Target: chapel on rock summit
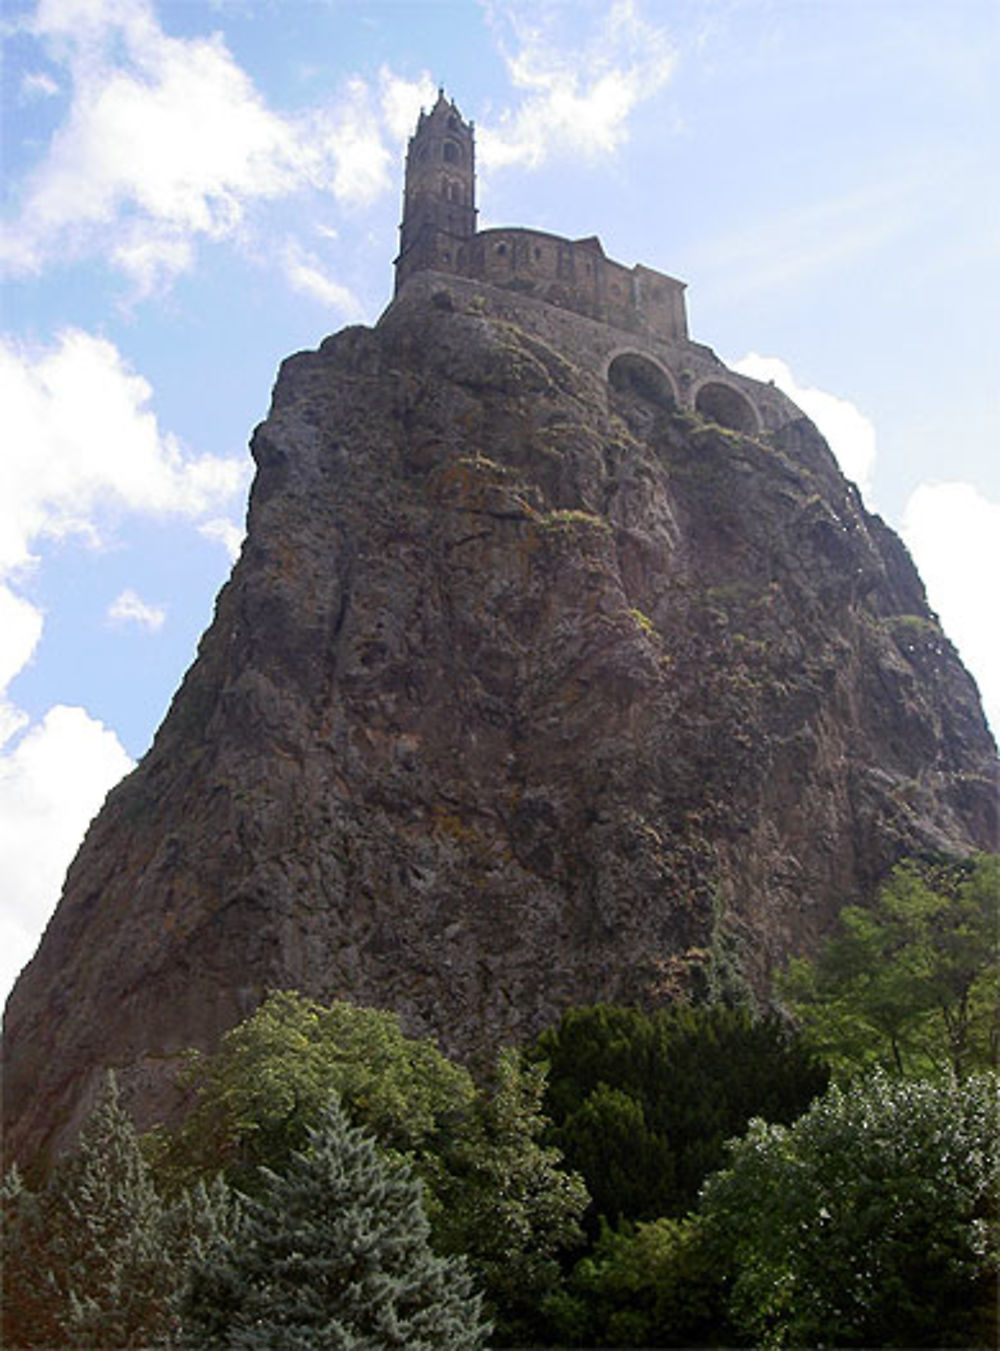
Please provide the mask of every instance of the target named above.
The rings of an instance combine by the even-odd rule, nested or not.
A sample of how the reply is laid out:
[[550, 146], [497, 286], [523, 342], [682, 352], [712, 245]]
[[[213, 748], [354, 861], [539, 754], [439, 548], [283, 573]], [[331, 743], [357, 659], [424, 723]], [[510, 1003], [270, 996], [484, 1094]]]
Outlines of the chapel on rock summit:
[[[612, 384], [641, 384], [677, 407], [689, 409], [726, 428], [751, 434], [770, 431], [802, 416], [801, 411], [775, 388], [728, 370], [710, 348], [689, 339], [684, 282], [639, 263], [631, 268], [608, 257], [597, 235], [571, 239], [529, 228], [511, 227], [477, 230], [474, 122], [464, 120], [454, 101], [441, 88], [431, 112], [422, 111], [407, 150], [399, 252], [395, 262], [395, 295], [420, 274], [434, 273], [472, 280], [587, 318], [619, 336], [617, 342], [596, 343], [598, 355]], [[562, 324], [559, 338], [572, 337], [573, 327]]]

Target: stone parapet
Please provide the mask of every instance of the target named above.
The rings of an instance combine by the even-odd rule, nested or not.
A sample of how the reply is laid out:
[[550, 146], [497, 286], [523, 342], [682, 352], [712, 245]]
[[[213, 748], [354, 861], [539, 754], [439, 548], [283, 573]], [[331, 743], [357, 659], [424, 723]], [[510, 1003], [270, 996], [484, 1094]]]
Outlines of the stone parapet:
[[[413, 275], [400, 289], [399, 298], [440, 303], [444, 297], [457, 307], [483, 313], [515, 324], [546, 342], [601, 380], [608, 380], [614, 362], [631, 354], [648, 362], [664, 376], [670, 395], [680, 408], [699, 413], [724, 426], [753, 434], [770, 432], [806, 416], [778, 387], [731, 371], [708, 346], [680, 336], [668, 338], [644, 328], [597, 318], [565, 307], [530, 289], [510, 286], [511, 273], [495, 267], [499, 282], [423, 270]], [[535, 238], [559, 239], [532, 231], [485, 231], [475, 239], [495, 243], [509, 242], [512, 248], [533, 248]], [[613, 268], [622, 267], [604, 259]], [[628, 278], [634, 274], [621, 268]], [[649, 275], [662, 276], [642, 268]]]

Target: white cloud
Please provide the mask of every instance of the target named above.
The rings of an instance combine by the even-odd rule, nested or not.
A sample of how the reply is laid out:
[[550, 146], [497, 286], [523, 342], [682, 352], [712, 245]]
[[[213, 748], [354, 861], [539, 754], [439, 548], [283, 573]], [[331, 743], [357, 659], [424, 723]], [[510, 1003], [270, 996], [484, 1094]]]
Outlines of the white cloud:
[[28, 102], [40, 98], [52, 97], [59, 92], [59, 85], [45, 72], [37, 71], [35, 72], [27, 72], [22, 76], [20, 91], [22, 102]]
[[0, 766], [4, 746], [28, 724], [29, 718], [6, 698], [8, 685], [30, 661], [41, 637], [43, 626], [43, 615], [39, 610], [0, 581]]
[[[653, 95], [670, 80], [675, 58], [664, 29], [642, 18], [635, 0], [614, 0], [599, 29], [589, 40], [577, 41], [557, 31], [558, 18], [579, 25], [581, 10], [509, 5], [490, 11], [512, 82], [526, 95], [516, 110], [507, 110], [494, 122], [477, 128], [478, 155], [486, 167], [501, 167], [514, 163], [535, 169], [555, 153], [569, 153], [593, 160], [610, 154], [628, 138], [628, 118], [637, 104]], [[503, 28], [513, 29], [513, 48], [503, 39]]]
[[113, 244], [110, 255], [113, 262], [130, 277], [135, 286], [135, 298], [140, 299], [167, 287], [180, 274], [190, 269], [194, 262], [195, 250], [191, 239], [166, 231], [160, 232], [148, 221], [124, 230], [124, 236]]
[[131, 588], [125, 588], [108, 608], [107, 617], [109, 621], [121, 624], [133, 624], [150, 632], [155, 632], [162, 628], [166, 618], [166, 612], [164, 607], [148, 604]]
[[407, 82], [382, 69], [379, 96], [361, 79], [350, 80], [327, 104], [290, 117], [270, 109], [220, 37], [175, 38], [161, 30], [149, 0], [43, 0], [29, 28], [50, 59], [66, 69], [73, 92], [68, 115], [55, 133], [41, 162], [20, 186], [20, 212], [0, 248], [0, 256], [12, 271], [38, 271], [48, 263], [101, 252], [134, 280], [141, 294], [154, 290], [193, 265], [196, 240], [239, 237], [252, 204], [310, 189], [331, 193], [342, 206], [365, 206], [391, 187], [390, 155], [382, 139], [385, 123], [396, 138], [405, 112], [426, 88], [426, 81]]
[[[69, 69], [74, 91], [69, 115], [52, 140], [45, 159], [29, 180], [17, 232], [22, 243], [8, 254], [22, 268], [37, 267], [52, 250], [86, 251], [109, 225], [123, 217], [134, 233], [147, 223], [161, 243], [161, 260], [186, 261], [183, 250], [167, 253], [163, 236], [197, 234], [219, 239], [240, 222], [245, 198], [270, 196], [286, 191], [295, 174], [295, 138], [288, 124], [268, 110], [217, 34], [207, 39], [174, 39], [161, 30], [145, 0], [116, 0], [115, 5], [86, 0], [41, 4], [31, 29]], [[149, 260], [135, 242], [117, 258], [121, 265], [136, 260], [144, 270]]]
[[348, 288], [324, 273], [315, 257], [307, 253], [295, 242], [291, 242], [286, 248], [283, 259], [285, 273], [294, 290], [309, 296], [341, 317], [351, 320], [357, 320], [363, 317], [364, 311], [360, 302]]
[[[43, 625], [43, 617], [40, 611], [23, 598], [17, 595], [7, 586], [0, 582], [0, 699], [13, 678], [25, 667], [31, 658], [41, 636]], [[0, 735], [0, 747], [6, 738]]]
[[904, 509], [901, 532], [924, 581], [932, 608], [938, 613], [946, 633], [955, 642], [979, 686], [988, 720], [1000, 736], [1000, 626], [997, 622], [997, 580], [1000, 576], [1000, 502], [990, 501], [974, 485], [964, 482], [921, 483], [910, 496]]
[[64, 875], [85, 830], [110, 788], [133, 766], [115, 735], [80, 709], [56, 705], [41, 723], [26, 733], [11, 753], [0, 758], [0, 875], [4, 905], [0, 917], [0, 1000], [4, 998], [22, 966], [29, 960], [61, 890]]
[[779, 358], [750, 353], [738, 361], [729, 363], [733, 370], [761, 381], [772, 381], [814, 422], [829, 444], [844, 474], [856, 484], [867, 499], [871, 494], [871, 481], [876, 458], [876, 433], [872, 422], [850, 401], [816, 388], [799, 385], [787, 363]]
[[402, 147], [414, 131], [421, 109], [429, 109], [436, 102], [437, 89], [429, 74], [424, 71], [417, 80], [409, 80], [395, 75], [386, 65], [379, 70], [380, 99], [382, 116], [391, 138]]
[[305, 141], [316, 185], [321, 187], [328, 177], [328, 162], [333, 166], [332, 188], [335, 196], [343, 202], [362, 205], [370, 203], [391, 186], [389, 171], [390, 156], [382, 141], [381, 130], [372, 105], [370, 90], [363, 80], [355, 78], [348, 82], [340, 105], [333, 109], [315, 114]]
[[225, 518], [213, 518], [202, 523], [199, 527], [199, 532], [203, 537], [220, 542], [226, 550], [231, 561], [235, 562], [239, 556], [245, 533], [244, 528]]
[[130, 369], [113, 343], [78, 330], [66, 330], [51, 349], [31, 350], [0, 339], [0, 394], [5, 440], [5, 490], [0, 499], [0, 574], [29, 561], [32, 541], [42, 536], [61, 537], [75, 532], [96, 541], [109, 514], [125, 510], [199, 518], [241, 492], [249, 470], [243, 459], [188, 455], [176, 438], [160, 429], [149, 405], [153, 390], [145, 379]]

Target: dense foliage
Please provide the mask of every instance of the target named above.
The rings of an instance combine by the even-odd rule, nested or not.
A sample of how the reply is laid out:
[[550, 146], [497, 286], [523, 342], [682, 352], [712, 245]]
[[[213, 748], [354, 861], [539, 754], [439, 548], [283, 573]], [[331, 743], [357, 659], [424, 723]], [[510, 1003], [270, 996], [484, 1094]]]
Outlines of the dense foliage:
[[396, 1014], [337, 1001], [328, 1007], [290, 991], [271, 994], [253, 1015], [227, 1033], [213, 1056], [192, 1056], [187, 1078], [196, 1103], [179, 1130], [160, 1137], [157, 1166], [165, 1177], [185, 1181], [222, 1171], [232, 1183], [251, 1191], [256, 1188], [262, 1163], [277, 1171], [306, 1143], [309, 1127], [317, 1121], [332, 1093], [336, 1093], [352, 1120], [371, 1129], [385, 1149], [417, 1155], [440, 1152], [463, 1127], [473, 1111], [475, 1088], [468, 1071], [447, 1059], [431, 1041], [404, 1037]]
[[334, 1097], [308, 1132], [308, 1149], [294, 1152], [283, 1176], [264, 1168], [259, 1198], [246, 1200], [246, 1220], [236, 1235], [213, 1249], [196, 1265], [183, 1308], [184, 1344], [198, 1351], [329, 1351], [334, 1348], [472, 1351], [483, 1346], [488, 1329], [462, 1258], [442, 1258], [432, 1253], [420, 1186], [404, 1164], [386, 1162], [368, 1133], [351, 1125]]
[[696, 1218], [676, 1220], [665, 1217], [635, 1225], [626, 1222], [614, 1230], [605, 1223], [592, 1250], [577, 1263], [562, 1290], [547, 1300], [543, 1309], [559, 1346], [664, 1347], [688, 1347], [731, 1342], [717, 1261]]
[[[826, 954], [793, 972], [816, 997], [797, 1006], [847, 1084], [828, 1089], [828, 1072], [782, 1023], [720, 1006], [643, 1010], [605, 1006], [571, 1010], [525, 1052], [505, 1050], [482, 1086], [428, 1042], [405, 1037], [394, 1015], [341, 1003], [326, 1007], [290, 992], [273, 995], [209, 1056], [193, 1057], [188, 1073], [194, 1104], [186, 1120], [138, 1141], [111, 1077], [76, 1146], [34, 1193], [13, 1169], [0, 1189], [5, 1229], [5, 1346], [148, 1347], [257, 1348], [479, 1346], [489, 1317], [495, 1345], [624, 1346], [773, 1345], [986, 1345], [993, 1333], [986, 1300], [995, 1274], [996, 1081], [968, 1075], [995, 1037], [995, 997], [982, 964], [996, 860], [896, 870], [873, 909], [847, 923]], [[905, 1071], [945, 1060], [967, 1077], [850, 1079], [878, 1058]]]
[[994, 1345], [995, 1323], [998, 1157], [996, 1076], [973, 1077], [963, 1083], [892, 1080], [880, 1070], [844, 1089], [834, 1086], [789, 1128], [755, 1119], [744, 1138], [731, 1144], [729, 1165], [706, 1182], [700, 1210], [730, 1285], [730, 1311], [737, 1326], [755, 1345], [864, 1347], [979, 1346]]
[[580, 1246], [584, 1238], [578, 1222], [590, 1199], [580, 1176], [565, 1170], [560, 1150], [541, 1142], [549, 1123], [541, 1109], [546, 1080], [540, 1067], [525, 1065], [514, 1051], [500, 1055], [491, 1091], [481, 1097], [474, 1126], [449, 1154], [441, 1184], [436, 1227], [439, 1240], [448, 1251], [466, 1253], [480, 1279], [498, 1328], [497, 1345], [530, 1337], [537, 1324], [539, 1307], [560, 1282], [559, 1253]]
[[1000, 856], [981, 855], [971, 860], [951, 860], [932, 863], [904, 862], [894, 869], [871, 907], [846, 907], [841, 913], [837, 932], [815, 959], [792, 962], [783, 982], [784, 992], [814, 1047], [841, 1070], [879, 1064], [898, 1073], [923, 1073], [949, 1066], [957, 1076], [997, 1065], [1000, 1046], [1000, 970], [997, 963]]
[[682, 1216], [694, 1205], [704, 1177], [723, 1162], [725, 1140], [741, 1132], [755, 1114], [779, 1123], [793, 1120], [827, 1084], [828, 1074], [790, 1031], [773, 1018], [756, 1018], [747, 1010], [717, 1006], [665, 1008], [648, 1013], [639, 1009], [603, 1005], [570, 1010], [555, 1027], [540, 1036], [529, 1054], [549, 1065], [549, 1085], [544, 1104], [554, 1123], [553, 1140], [563, 1150], [568, 1165], [581, 1171], [593, 1199], [591, 1219], [653, 1219], [663, 1215]]

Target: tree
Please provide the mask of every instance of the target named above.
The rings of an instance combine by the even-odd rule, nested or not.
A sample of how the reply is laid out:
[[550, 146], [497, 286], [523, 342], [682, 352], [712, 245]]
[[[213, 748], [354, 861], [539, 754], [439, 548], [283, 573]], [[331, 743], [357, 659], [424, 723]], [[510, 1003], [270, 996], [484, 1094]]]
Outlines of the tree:
[[642, 1099], [601, 1082], [585, 1099], [580, 1107], [570, 1114], [554, 1136], [561, 1150], [586, 1179], [593, 1213], [615, 1224], [620, 1218], [648, 1214], [662, 1214], [674, 1204], [676, 1193], [676, 1162], [666, 1138], [648, 1128]]
[[780, 985], [810, 1042], [835, 1068], [846, 1072], [879, 1064], [898, 1073], [922, 1073], [948, 1066], [958, 1075], [996, 1065], [1000, 1032], [1000, 977], [996, 962], [1000, 892], [1000, 857], [983, 854], [971, 860], [903, 863], [894, 868], [871, 908], [847, 907], [840, 915], [838, 931], [814, 958], [792, 961]]
[[731, 1144], [728, 1166], [707, 1180], [699, 1211], [730, 1284], [729, 1305], [734, 1324], [758, 1346], [993, 1346], [995, 1325], [997, 1152], [995, 1074], [949, 1081], [894, 1080], [878, 1069], [845, 1089], [834, 1086], [790, 1127], [753, 1121], [745, 1137]]
[[[550, 1138], [563, 1150], [568, 1165], [580, 1171], [596, 1202], [589, 1215], [590, 1233], [596, 1233], [598, 1215], [636, 1220], [683, 1215], [694, 1205], [704, 1177], [723, 1162], [725, 1140], [742, 1131], [754, 1114], [778, 1121], [792, 1121], [827, 1084], [829, 1074], [805, 1048], [800, 1038], [773, 1018], [757, 1018], [748, 1010], [716, 1006], [663, 1008], [650, 1012], [635, 1008], [599, 1005], [569, 1010], [556, 1026], [539, 1036], [528, 1055], [550, 1066], [545, 1106], [555, 1125]], [[594, 1130], [600, 1133], [604, 1150], [594, 1150]]]
[[167, 1336], [171, 1319], [170, 1298], [175, 1270], [163, 1251], [164, 1213], [130, 1119], [120, 1104], [115, 1076], [109, 1073], [97, 1104], [85, 1122], [75, 1150], [58, 1160], [43, 1191], [37, 1195], [21, 1190], [15, 1200], [8, 1259], [15, 1270], [16, 1287], [5, 1291], [5, 1333], [14, 1344], [116, 1348], [149, 1344]]
[[476, 1122], [447, 1157], [435, 1227], [439, 1242], [446, 1251], [467, 1253], [495, 1314], [500, 1342], [534, 1334], [540, 1305], [560, 1280], [559, 1254], [583, 1241], [579, 1221], [589, 1199], [581, 1178], [564, 1167], [560, 1150], [541, 1142], [549, 1122], [540, 1109], [546, 1082], [543, 1068], [524, 1064], [517, 1053], [507, 1049], [498, 1058], [492, 1093], [480, 1099]]
[[220, 1179], [180, 1195], [172, 1206], [161, 1202], [129, 1116], [121, 1106], [115, 1075], [109, 1073], [99, 1100], [85, 1122], [75, 1149], [57, 1160], [44, 1187], [37, 1193], [25, 1188], [15, 1168], [4, 1181], [4, 1345], [27, 1347], [149, 1347], [169, 1344], [176, 1322], [176, 1308], [190, 1254], [217, 1240], [234, 1223], [234, 1200]]
[[577, 1263], [564, 1289], [547, 1301], [546, 1311], [560, 1345], [668, 1347], [714, 1345], [728, 1332], [722, 1304], [722, 1290], [714, 1260], [696, 1218], [680, 1220], [664, 1218], [635, 1225], [626, 1223], [615, 1229], [604, 1223], [593, 1250]]
[[133, 1346], [164, 1328], [168, 1321], [172, 1274], [163, 1259], [164, 1212], [130, 1117], [121, 1106], [115, 1076], [109, 1071], [101, 1099], [83, 1127], [75, 1150], [64, 1159], [54, 1183], [66, 1209], [56, 1261], [66, 1276], [70, 1307], [66, 1325], [71, 1346]]
[[352, 1351], [429, 1350], [468, 1351], [482, 1347], [488, 1331], [463, 1261], [435, 1256], [429, 1245], [429, 1226], [422, 1209], [420, 1187], [405, 1164], [384, 1161], [367, 1131], [352, 1126], [334, 1095], [309, 1133], [307, 1150], [293, 1152], [285, 1176], [264, 1168], [259, 1198], [247, 1198], [245, 1222], [236, 1236], [218, 1244], [195, 1268], [183, 1311], [184, 1344], [202, 1351]]
[[0, 1344], [12, 1347], [56, 1346], [65, 1340], [62, 1317], [65, 1307], [64, 1293], [52, 1273], [48, 1250], [52, 1235], [50, 1208], [44, 1203], [48, 1198], [39, 1196], [25, 1186], [17, 1166], [13, 1165], [5, 1177], [0, 1192], [3, 1220], [2, 1307], [2, 1333]]
[[181, 1127], [157, 1142], [158, 1167], [169, 1180], [185, 1182], [223, 1170], [229, 1181], [251, 1191], [259, 1184], [261, 1163], [280, 1171], [295, 1150], [304, 1147], [310, 1126], [318, 1119], [333, 1091], [353, 1121], [372, 1130], [384, 1148], [418, 1156], [439, 1150], [470, 1116], [476, 1089], [467, 1070], [449, 1061], [432, 1042], [404, 1037], [396, 1014], [339, 1001], [328, 1007], [289, 991], [271, 994], [252, 1016], [226, 1034], [214, 1055], [192, 1057], [188, 1078], [196, 1103]]

